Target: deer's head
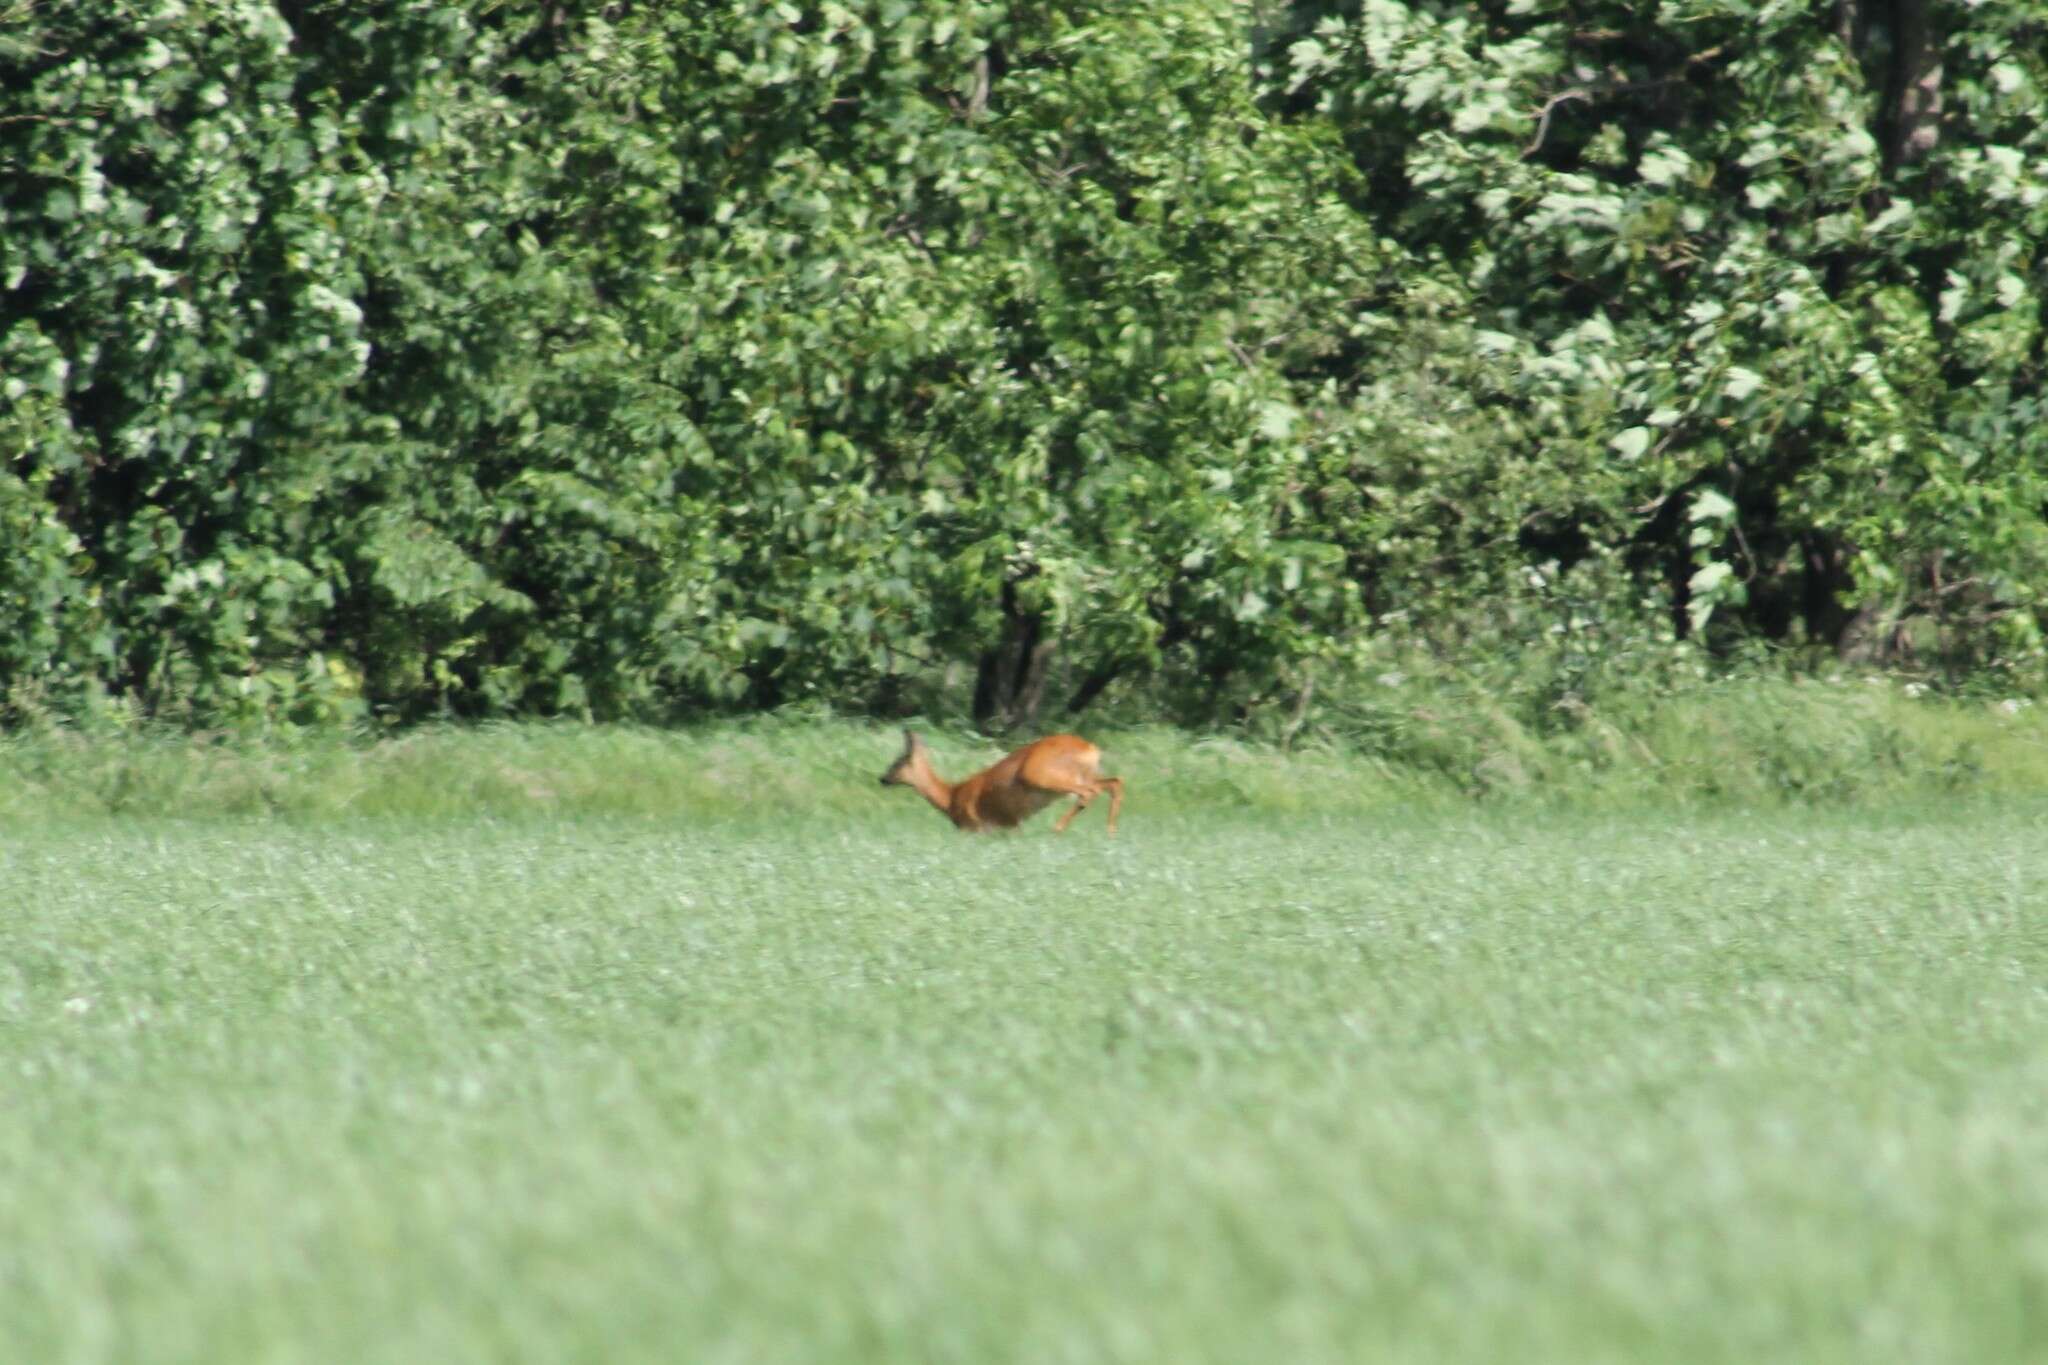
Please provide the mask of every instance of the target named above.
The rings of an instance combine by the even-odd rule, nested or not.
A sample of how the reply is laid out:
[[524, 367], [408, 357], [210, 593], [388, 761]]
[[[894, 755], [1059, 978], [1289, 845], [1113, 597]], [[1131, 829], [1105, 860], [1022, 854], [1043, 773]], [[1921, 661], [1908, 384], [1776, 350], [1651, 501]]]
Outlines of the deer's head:
[[929, 768], [929, 750], [924, 740], [914, 731], [906, 729], [904, 733], [905, 745], [903, 753], [885, 772], [880, 779], [880, 785], [915, 785], [910, 774]]

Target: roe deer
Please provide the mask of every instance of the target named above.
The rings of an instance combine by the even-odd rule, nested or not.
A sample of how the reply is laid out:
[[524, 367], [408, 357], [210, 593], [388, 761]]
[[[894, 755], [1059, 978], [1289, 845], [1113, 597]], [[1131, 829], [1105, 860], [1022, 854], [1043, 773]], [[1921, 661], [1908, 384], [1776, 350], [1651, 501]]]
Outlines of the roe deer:
[[880, 777], [881, 785], [901, 784], [913, 788], [965, 832], [1013, 828], [1062, 796], [1073, 795], [1076, 803], [1055, 822], [1054, 833], [1061, 832], [1105, 789], [1110, 795], [1107, 832], [1113, 835], [1123, 796], [1123, 780], [1101, 775], [1101, 751], [1093, 744], [1073, 734], [1054, 734], [1023, 746], [986, 769], [953, 785], [942, 780], [932, 768], [929, 748], [917, 732], [905, 730], [905, 753]]

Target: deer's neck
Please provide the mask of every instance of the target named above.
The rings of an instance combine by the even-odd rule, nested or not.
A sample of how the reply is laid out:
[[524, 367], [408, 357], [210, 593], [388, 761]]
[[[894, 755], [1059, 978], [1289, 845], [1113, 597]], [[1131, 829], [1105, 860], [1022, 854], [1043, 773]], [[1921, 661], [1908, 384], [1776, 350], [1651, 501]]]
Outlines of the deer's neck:
[[954, 788], [937, 775], [928, 762], [918, 762], [908, 768], [904, 775], [910, 786], [942, 813], [951, 816], [951, 800]]

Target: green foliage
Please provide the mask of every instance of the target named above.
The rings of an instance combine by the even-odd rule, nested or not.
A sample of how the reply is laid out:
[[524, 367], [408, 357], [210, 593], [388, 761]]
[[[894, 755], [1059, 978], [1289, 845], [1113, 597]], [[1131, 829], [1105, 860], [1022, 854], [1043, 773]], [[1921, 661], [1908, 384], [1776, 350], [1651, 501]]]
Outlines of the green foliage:
[[15, 689], [56, 696], [103, 685], [146, 700], [231, 710], [269, 695], [310, 656], [311, 632], [333, 598], [332, 571], [309, 532], [307, 486], [319, 480], [320, 447], [349, 428], [345, 391], [366, 354], [344, 232], [328, 209], [341, 188], [319, 173], [312, 137], [292, 104], [298, 70], [285, 24], [267, 4], [126, 4], [118, 21], [71, 7], [17, 6], [0, 60], [7, 92], [0, 147], [12, 180], [0, 227], [0, 281], [6, 289], [0, 351], [5, 397], [3, 492], [12, 523], [0, 579], [10, 586], [6, 679]]
[[[2048, 143], [2027, 101], [2048, 79], [2048, 13], [2039, 6], [1756, 6], [1711, 0], [1647, 9], [1593, 0], [1444, 7], [1373, 0], [1361, 5], [1294, 4], [1265, 37], [1275, 87], [1298, 116], [1340, 125], [1372, 188], [1361, 207], [1475, 328], [1472, 342], [1501, 362], [1499, 441], [1464, 458], [1507, 474], [1496, 498], [1470, 503], [1444, 553], [1479, 560], [1494, 546], [1467, 531], [1488, 525], [1541, 555], [1551, 541], [1570, 563], [1599, 549], [1625, 551], [1640, 582], [1662, 582], [1682, 627], [1728, 645], [1743, 631], [1895, 656], [1912, 643], [1910, 620], [1928, 619], [1927, 653], [1979, 663], [2034, 659], [2044, 539], [2043, 246], [2048, 243]], [[1899, 92], [1919, 80], [1939, 89], [1941, 119], [1918, 122]]]
[[1372, 245], [1322, 199], [1335, 167], [1310, 130], [1262, 128], [1230, 6], [969, 8], [936, 20], [904, 4], [724, 10], [568, 6], [541, 13], [314, 4], [285, 25], [266, 6], [129, 7], [116, 24], [39, 13], [14, 58], [26, 120], [7, 122], [41, 194], [9, 234], [9, 274], [30, 280], [6, 358], [39, 398], [10, 428], [47, 501], [24, 509], [85, 539], [82, 564], [23, 556], [9, 568], [53, 593], [82, 567], [109, 641], [101, 668], [28, 640], [15, 686], [60, 663], [151, 705], [257, 706], [336, 675], [381, 709], [655, 715], [680, 707], [885, 700], [936, 659], [974, 657], [1011, 617], [1060, 640], [1074, 668], [1111, 676], [1174, 665], [1257, 680], [1330, 644], [1356, 601], [1321, 538], [1289, 526], [1299, 452], [1286, 386], [1257, 355], [1266, 345], [1316, 346]]
[[[2007, 673], [2036, 659], [2047, 545], [2042, 408], [2048, 143], [2032, 113], [2048, 77], [2037, 5], [1946, 13], [1919, 47], [1898, 12], [1696, 3], [1644, 13], [1607, 0], [1548, 5], [974, 3], [445, 5], [139, 0], [89, 7], [0, 3], [0, 457], [0, 689], [11, 717], [100, 706], [207, 721], [550, 715], [646, 719], [812, 703], [883, 713], [966, 710], [996, 729], [1125, 695], [1178, 720], [1295, 724], [1316, 688], [1411, 640], [1452, 656], [1543, 646], [1565, 596], [1576, 634], [1640, 656], [1683, 634], [1728, 654], [1753, 637]], [[1939, 54], [1940, 123], [1916, 119], [1894, 90], [1917, 51]]]

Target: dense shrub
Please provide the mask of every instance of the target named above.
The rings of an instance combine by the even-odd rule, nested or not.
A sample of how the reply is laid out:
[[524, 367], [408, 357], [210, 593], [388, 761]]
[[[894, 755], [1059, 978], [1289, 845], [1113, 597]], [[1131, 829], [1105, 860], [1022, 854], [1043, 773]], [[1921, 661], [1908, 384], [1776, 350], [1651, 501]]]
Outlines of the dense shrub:
[[86, 7], [0, 4], [0, 685], [13, 712], [98, 702], [197, 718], [556, 714], [651, 718], [812, 702], [879, 713], [956, 708], [995, 728], [1137, 691], [1155, 713], [1286, 726], [1403, 648], [1470, 662], [1526, 654], [1563, 703], [1631, 660], [1658, 669], [1682, 637], [1725, 655], [1755, 638], [1970, 671], [2034, 666], [2041, 604], [2048, 139], [2034, 115], [2048, 71], [2044, 6], [1929, 7], [1558, 4], [1230, 3], [460, 4], [127, 0]]

